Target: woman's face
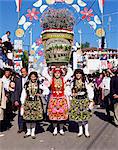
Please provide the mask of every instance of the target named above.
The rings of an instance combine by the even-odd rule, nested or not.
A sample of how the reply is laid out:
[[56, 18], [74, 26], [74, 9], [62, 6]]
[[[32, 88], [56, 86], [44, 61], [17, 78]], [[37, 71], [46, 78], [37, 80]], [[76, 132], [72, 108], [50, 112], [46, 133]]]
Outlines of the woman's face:
[[62, 75], [61, 74], [60, 71], [56, 71], [54, 74], [55, 77], [58, 78]]
[[34, 82], [38, 79], [37, 78], [33, 73], [31, 76], [31, 81]]
[[10, 82], [10, 86], [11, 88], [15, 88], [15, 83], [14, 82]]
[[76, 79], [81, 79], [82, 78], [82, 74], [78, 73], [76, 75]]

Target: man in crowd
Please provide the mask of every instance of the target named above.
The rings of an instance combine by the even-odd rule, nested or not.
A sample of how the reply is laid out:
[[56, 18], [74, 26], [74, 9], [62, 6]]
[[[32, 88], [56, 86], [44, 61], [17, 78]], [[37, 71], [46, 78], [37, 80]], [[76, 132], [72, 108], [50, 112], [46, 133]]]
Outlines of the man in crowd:
[[19, 129], [17, 133], [20, 133], [24, 131], [24, 125], [23, 118], [20, 113], [21, 102], [20, 101], [21, 93], [25, 83], [26, 83], [28, 76], [27, 78], [28, 73], [26, 68], [22, 68], [21, 71], [22, 76], [16, 79], [15, 84], [15, 88], [14, 95], [15, 99], [14, 97], [15, 102], [14, 103], [16, 107], [17, 105], [18, 109], [18, 129]]
[[9, 87], [11, 75], [12, 72], [10, 68], [5, 68], [4, 70], [4, 74], [2, 78], [1, 79], [3, 83], [3, 86], [6, 91], [9, 91]]
[[118, 127], [118, 68], [115, 73], [115, 77], [114, 75], [111, 79], [110, 85], [110, 89], [111, 91], [110, 90], [111, 94], [112, 100], [114, 107], [114, 122], [117, 127]]
[[2, 84], [3, 82], [3, 87], [5, 92], [6, 102], [6, 107], [4, 115], [4, 128], [8, 128], [10, 125], [10, 121], [12, 113], [12, 108], [11, 110], [12, 104], [12, 103], [9, 98], [9, 88], [10, 80], [12, 72], [10, 68], [5, 68], [3, 77], [1, 79]]
[[7, 31], [5, 35], [2, 36], [2, 43], [7, 41], [8, 42], [9, 41], [9, 37], [11, 33], [10, 31]]
[[0, 67], [2, 70], [3, 66], [3, 57], [2, 44], [2, 39], [0, 37]]

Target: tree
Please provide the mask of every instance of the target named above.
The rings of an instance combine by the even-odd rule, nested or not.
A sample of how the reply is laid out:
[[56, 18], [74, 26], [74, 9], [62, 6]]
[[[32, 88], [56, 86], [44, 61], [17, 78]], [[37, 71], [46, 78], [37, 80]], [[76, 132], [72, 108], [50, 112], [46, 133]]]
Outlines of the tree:
[[23, 53], [23, 55], [21, 59], [22, 59], [22, 63], [23, 67], [28, 68], [28, 60], [29, 56], [28, 55], [28, 51], [25, 50]]
[[90, 43], [89, 42], [85, 42], [84, 44], [83, 42], [81, 48], [89, 48], [90, 47]]

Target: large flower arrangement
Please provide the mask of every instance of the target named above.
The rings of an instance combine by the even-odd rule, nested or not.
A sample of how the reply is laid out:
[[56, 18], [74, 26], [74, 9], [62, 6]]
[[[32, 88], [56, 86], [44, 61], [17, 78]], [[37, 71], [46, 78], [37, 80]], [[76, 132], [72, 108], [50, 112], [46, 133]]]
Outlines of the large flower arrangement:
[[50, 8], [48, 11], [44, 12], [42, 16], [41, 17], [40, 21], [41, 23], [41, 27], [44, 29], [42, 30], [51, 29], [63, 29], [72, 31], [74, 26], [75, 21], [73, 16], [71, 12], [67, 9], [54, 9]]

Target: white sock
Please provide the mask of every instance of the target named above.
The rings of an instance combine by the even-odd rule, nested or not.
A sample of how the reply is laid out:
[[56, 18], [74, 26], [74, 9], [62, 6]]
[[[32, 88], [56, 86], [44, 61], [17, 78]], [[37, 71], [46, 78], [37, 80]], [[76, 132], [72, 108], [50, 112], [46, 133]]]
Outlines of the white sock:
[[55, 123], [53, 124], [54, 128], [53, 134], [57, 134], [57, 124]]
[[30, 123], [26, 123], [27, 131], [26, 135], [30, 135], [31, 133], [31, 126], [30, 128], [31, 124]]
[[88, 129], [88, 122], [85, 126], [84, 124], [85, 132], [86, 137], [87, 136], [90, 136]]
[[79, 131], [78, 136], [82, 135], [83, 133], [83, 129], [82, 125], [80, 126], [79, 127]]
[[31, 136], [35, 136], [36, 123], [32, 123], [31, 126], [32, 130], [31, 128]]
[[64, 134], [63, 128], [64, 124], [60, 124], [60, 133], [63, 134]]

